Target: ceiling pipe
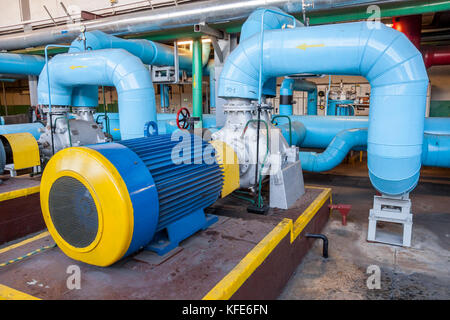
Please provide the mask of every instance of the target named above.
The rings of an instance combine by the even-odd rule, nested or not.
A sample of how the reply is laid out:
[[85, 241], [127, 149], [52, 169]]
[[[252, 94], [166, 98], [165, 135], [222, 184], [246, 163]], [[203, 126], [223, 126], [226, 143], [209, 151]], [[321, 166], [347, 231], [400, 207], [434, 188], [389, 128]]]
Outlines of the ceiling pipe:
[[[220, 23], [244, 20], [257, 8], [265, 6], [275, 6], [291, 14], [298, 14], [302, 12], [302, 0], [252, 0], [248, 1], [232, 0], [213, 0], [183, 4], [173, 7], [149, 10], [109, 17], [95, 20], [52, 27], [44, 29], [5, 35], [0, 38], [0, 49], [7, 50], [13, 50], [45, 45], [51, 43], [67, 43], [74, 40], [84, 28], [88, 31], [99, 30], [110, 34], [121, 35], [149, 32], [155, 32], [191, 26], [200, 22], [211, 23]], [[315, 12], [323, 10], [340, 9], [358, 6], [362, 7], [371, 4], [402, 3], [400, 0], [381, 0], [376, 1], [366, 0], [338, 0], [334, 1], [324, 0], [314, 0], [314, 8], [308, 8], [308, 12]]]

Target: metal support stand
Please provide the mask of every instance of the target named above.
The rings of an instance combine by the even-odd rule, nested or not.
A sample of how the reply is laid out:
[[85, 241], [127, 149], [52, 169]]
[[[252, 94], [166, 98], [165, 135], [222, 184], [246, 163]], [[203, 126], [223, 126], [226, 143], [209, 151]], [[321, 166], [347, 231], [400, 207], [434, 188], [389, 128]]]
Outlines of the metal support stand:
[[[368, 241], [378, 242], [407, 247], [411, 247], [413, 217], [411, 210], [411, 201], [409, 198], [409, 193], [398, 197], [390, 197], [383, 195], [374, 197], [374, 204], [373, 209], [370, 210], [368, 233]], [[403, 235], [398, 235], [381, 231], [377, 231], [377, 222], [379, 221], [401, 224], [403, 227]]]

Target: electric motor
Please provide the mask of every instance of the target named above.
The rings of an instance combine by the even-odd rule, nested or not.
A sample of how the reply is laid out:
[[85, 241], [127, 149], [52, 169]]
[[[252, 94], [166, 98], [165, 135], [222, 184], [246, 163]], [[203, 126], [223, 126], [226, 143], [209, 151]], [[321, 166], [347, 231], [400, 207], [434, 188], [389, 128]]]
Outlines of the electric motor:
[[204, 142], [201, 138], [187, 133], [175, 140], [170, 134], [127, 140], [117, 143], [108, 143], [64, 149], [51, 158], [43, 174], [41, 186], [41, 205], [45, 221], [49, 231], [62, 251], [73, 259], [100, 266], [107, 266], [144, 247], [163, 255], [178, 246], [179, 242], [215, 222], [217, 217], [205, 214], [203, 210], [218, 199], [227, 185], [223, 180], [233, 180], [233, 184], [239, 184], [238, 170], [234, 170], [233, 175], [220, 159], [222, 151], [216, 148], [218, 144]]

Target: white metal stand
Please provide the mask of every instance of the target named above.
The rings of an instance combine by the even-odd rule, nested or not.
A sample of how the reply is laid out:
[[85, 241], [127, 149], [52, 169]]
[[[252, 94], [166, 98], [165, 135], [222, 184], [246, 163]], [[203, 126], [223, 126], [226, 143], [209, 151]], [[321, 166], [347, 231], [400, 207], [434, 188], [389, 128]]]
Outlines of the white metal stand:
[[[373, 209], [370, 210], [368, 233], [368, 241], [385, 243], [395, 245], [409, 247], [411, 246], [412, 232], [412, 224], [411, 201], [409, 198], [409, 193], [398, 197], [385, 196], [385, 195], [374, 197], [374, 204]], [[379, 221], [401, 224], [403, 225], [403, 235], [397, 235], [381, 231], [377, 231], [377, 222]]]

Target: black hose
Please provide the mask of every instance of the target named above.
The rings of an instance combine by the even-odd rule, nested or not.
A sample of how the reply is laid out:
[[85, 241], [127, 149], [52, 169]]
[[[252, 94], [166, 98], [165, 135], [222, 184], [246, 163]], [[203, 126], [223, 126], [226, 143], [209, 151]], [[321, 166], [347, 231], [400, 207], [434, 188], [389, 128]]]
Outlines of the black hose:
[[308, 238], [322, 239], [323, 241], [323, 258], [328, 258], [328, 239], [325, 235], [321, 234], [313, 234], [307, 233], [306, 236]]

